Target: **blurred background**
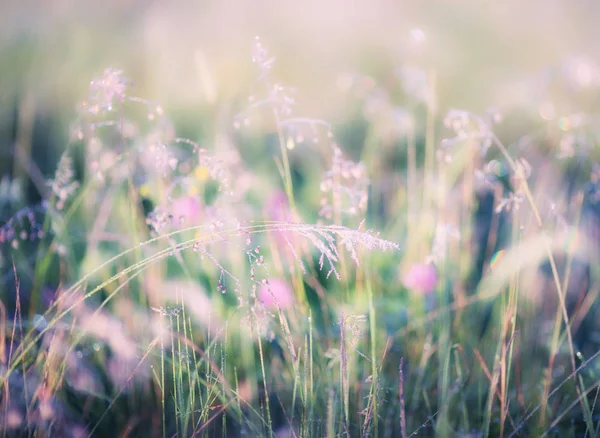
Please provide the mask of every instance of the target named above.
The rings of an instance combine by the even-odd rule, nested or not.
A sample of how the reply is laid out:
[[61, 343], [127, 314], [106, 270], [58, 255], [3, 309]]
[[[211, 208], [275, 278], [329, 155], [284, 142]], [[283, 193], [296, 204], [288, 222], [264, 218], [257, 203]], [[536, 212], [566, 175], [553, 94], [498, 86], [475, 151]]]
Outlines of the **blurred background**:
[[[139, 213], [119, 183], [104, 189], [90, 172], [103, 144], [88, 142], [76, 122], [90, 93], [90, 82], [113, 67], [133, 84], [126, 94], [160, 104], [160, 108], [136, 108], [131, 115], [142, 119], [138, 140], [144, 146], [154, 124], [169, 137], [187, 138], [225, 163], [242, 201], [235, 213], [251, 220], [281, 218], [282, 176], [276, 171], [285, 145], [294, 150], [300, 131], [286, 130], [281, 150], [272, 113], [262, 119], [247, 111], [266, 94], [255, 90], [260, 70], [252, 61], [256, 35], [276, 60], [268, 80], [279, 81], [297, 102], [292, 116], [327, 121], [324, 133], [306, 125], [305, 146], [289, 152], [294, 196], [301, 220], [310, 224], [318, 221], [323, 175], [331, 166], [334, 141], [347, 159], [364, 162], [370, 180], [366, 224], [400, 245], [400, 255], [380, 259], [373, 284], [382, 347], [392, 334], [403, 343], [390, 353], [416, 364], [433, 338], [450, 355], [450, 341], [482, 349], [484, 357], [493, 358], [495, 345], [504, 345], [504, 303], [478, 305], [477, 293], [512, 282], [510, 270], [492, 272], [511, 242], [541, 230], [525, 200], [516, 173], [526, 174], [545, 225], [559, 237], [579, 236], [567, 224], [590, 232], [581, 240], [593, 248], [592, 257], [573, 263], [567, 310], [584, 309], [578, 319], [577, 347], [592, 339], [594, 353], [600, 341], [597, 319], [600, 233], [600, 166], [598, 117], [600, 90], [600, 4], [593, 1], [396, 1], [392, 0], [218, 1], [188, 1], [108, 0], [104, 2], [14, 0], [0, 3], [0, 227], [26, 207], [48, 198], [48, 184], [68, 143], [75, 173], [64, 180], [90, 183], [76, 214], [56, 234], [72, 245], [72, 252], [58, 245], [48, 249], [60, 255], [41, 265], [35, 251], [29, 251], [32, 270], [14, 275], [12, 263], [22, 272], [29, 266], [12, 258], [18, 252], [28, 255], [28, 247], [0, 246], [0, 269], [11, 294], [18, 276], [22, 296], [32, 289], [32, 311], [43, 311], [60, 284], [81, 277], [136, 241], [136, 224], [146, 231], [150, 211], [172, 201], [155, 187], [172, 183], [155, 168], [139, 181]], [[525, 394], [546, 403], [539, 384], [546, 362], [546, 339], [555, 338], [548, 350], [551, 358], [558, 351], [559, 317], [550, 268], [538, 240], [531, 240], [527, 258], [532, 270], [518, 279], [534, 304], [528, 308], [519, 302], [524, 370]], [[314, 326], [321, 330], [323, 359], [330, 346], [333, 315], [350, 299], [351, 282], [336, 284], [321, 272], [308, 282], [315, 316], [318, 302], [324, 309]], [[400, 279], [406, 267], [426, 261], [436, 250], [439, 233], [443, 252], [453, 255], [432, 274], [438, 295], [412, 294]], [[193, 276], [206, 286], [206, 309], [221, 301], [232, 308], [237, 304], [235, 294], [223, 294], [218, 272], [194, 263]], [[161, 290], [161, 281], [178, 277], [179, 260], [165, 263], [148, 283]], [[304, 285], [278, 258], [279, 245], [264, 243], [279, 275]], [[482, 373], [465, 393], [469, 406], [485, 406], [478, 382], [488, 379]], [[456, 303], [458, 309], [472, 297], [474, 305], [451, 321], [435, 307]], [[187, 170], [205, 190], [212, 161]], [[154, 288], [133, 284], [140, 287], [139, 308], [146, 309]], [[434, 371], [422, 387], [449, 390], [450, 380], [439, 384]], [[489, 125], [507, 147], [506, 158], [492, 145]], [[158, 161], [161, 157], [150, 140], [139, 156]], [[107, 134], [106, 151], [121, 154], [123, 144]], [[521, 260], [509, 255], [505, 264], [517, 271]], [[125, 312], [120, 318], [134, 326], [145, 327]], [[557, 258], [561, 279], [570, 262]], [[232, 256], [232, 264], [245, 273], [246, 264]], [[345, 225], [356, 229], [361, 218], [354, 216]], [[356, 293], [356, 307], [365, 306], [364, 294]], [[413, 403], [414, 412], [425, 413], [421, 403]], [[465, 133], [475, 133], [475, 141], [463, 141]], [[365, 383], [370, 370], [356, 372]], [[169, 301], [151, 296], [150, 305]], [[162, 110], [173, 126], [161, 122]], [[414, 428], [426, 420], [415, 415]], [[166, 309], [150, 307], [151, 316]], [[132, 160], [140, 174], [147, 170]], [[505, 161], [520, 160], [512, 169]], [[490, 283], [477, 288], [486, 275]], [[403, 334], [415, 332], [413, 341]]]
[[529, 101], [546, 69], [559, 68], [570, 57], [583, 55], [594, 59], [598, 54], [599, 31], [596, 21], [600, 6], [592, 1], [419, 1], [319, 1], [290, 2], [256, 1], [175, 2], [135, 1], [80, 2], [67, 0], [2, 2], [0, 17], [0, 175], [20, 176], [30, 156], [45, 176], [52, 174], [69, 134], [77, 103], [86, 96], [89, 81], [109, 66], [123, 70], [135, 84], [136, 94], [163, 104], [174, 123], [191, 138], [208, 141], [217, 124], [228, 124], [247, 98], [255, 74], [250, 56], [254, 37], [258, 34], [277, 59], [274, 76], [297, 89], [300, 112], [338, 124], [348, 118], [347, 99], [340, 89], [340, 76], [351, 71], [373, 76], [378, 83], [389, 84], [398, 80], [392, 72], [411, 62], [436, 73], [436, 104], [442, 113], [454, 106], [477, 112], [493, 105], [502, 107]]

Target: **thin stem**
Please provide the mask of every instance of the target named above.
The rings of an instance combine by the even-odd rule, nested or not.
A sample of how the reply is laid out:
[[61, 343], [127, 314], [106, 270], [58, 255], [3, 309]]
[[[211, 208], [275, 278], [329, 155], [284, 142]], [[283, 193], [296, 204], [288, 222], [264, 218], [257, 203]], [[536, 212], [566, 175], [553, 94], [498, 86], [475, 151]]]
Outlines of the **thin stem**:
[[[571, 365], [574, 373], [576, 372], [575, 353], [570, 324], [566, 305], [565, 294], [560, 279], [555, 259], [550, 245], [548, 236], [543, 228], [543, 222], [534, 200], [531, 190], [525, 177], [521, 175], [522, 188], [534, 215], [538, 227], [543, 237], [543, 242], [551, 267], [552, 274], [555, 286], [560, 303], [560, 307], [567, 336], [570, 353]], [[496, 135], [492, 135], [492, 141], [499, 149], [515, 173], [519, 176], [520, 172], [519, 167], [510, 156], [506, 148]], [[575, 378], [575, 385], [580, 401], [582, 398], [582, 392]], [[586, 410], [582, 402], [582, 409]]]

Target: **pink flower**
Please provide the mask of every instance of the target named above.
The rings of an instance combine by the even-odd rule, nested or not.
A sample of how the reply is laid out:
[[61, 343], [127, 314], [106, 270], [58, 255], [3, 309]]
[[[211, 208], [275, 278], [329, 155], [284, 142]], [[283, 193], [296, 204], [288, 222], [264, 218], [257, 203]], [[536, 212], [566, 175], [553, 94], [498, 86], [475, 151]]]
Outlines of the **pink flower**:
[[261, 285], [258, 292], [258, 298], [268, 309], [277, 309], [277, 303], [282, 310], [291, 308], [294, 304], [294, 296], [293, 291], [289, 285], [285, 281], [278, 279], [269, 279], [267, 284]]
[[417, 263], [419, 264], [413, 264], [406, 273], [403, 278], [403, 285], [407, 288], [425, 294], [432, 292], [436, 287], [438, 279], [437, 272], [434, 266], [431, 264]]
[[200, 217], [201, 207], [199, 200], [196, 198], [191, 196], [179, 197], [173, 201], [170, 209], [172, 214], [174, 223], [185, 226], [191, 226], [197, 223]]

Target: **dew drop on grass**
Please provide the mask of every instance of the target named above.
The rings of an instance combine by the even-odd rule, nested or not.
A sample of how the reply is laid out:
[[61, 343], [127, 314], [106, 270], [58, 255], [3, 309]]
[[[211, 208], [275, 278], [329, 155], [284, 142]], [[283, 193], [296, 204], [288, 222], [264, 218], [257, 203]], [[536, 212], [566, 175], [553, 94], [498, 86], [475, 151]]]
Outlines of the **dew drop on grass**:
[[295, 147], [295, 143], [292, 137], [288, 137], [286, 144], [287, 149], [289, 150], [293, 150]]
[[37, 314], [33, 317], [33, 323], [35, 328], [39, 330], [43, 330], [47, 327], [47, 323], [46, 320], [43, 315]]

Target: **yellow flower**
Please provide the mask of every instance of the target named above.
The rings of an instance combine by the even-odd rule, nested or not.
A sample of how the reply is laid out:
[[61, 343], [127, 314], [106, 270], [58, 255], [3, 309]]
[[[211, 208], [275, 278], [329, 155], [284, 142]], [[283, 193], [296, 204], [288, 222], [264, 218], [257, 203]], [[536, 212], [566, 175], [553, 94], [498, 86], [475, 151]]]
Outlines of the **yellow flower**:
[[198, 181], [202, 182], [206, 181], [209, 177], [210, 175], [209, 170], [207, 167], [203, 166], [197, 166], [194, 171], [195, 176]]
[[144, 185], [140, 186], [139, 191], [140, 196], [147, 198], [150, 196], [151, 192], [150, 187], [146, 184], [142, 184]]
[[187, 191], [187, 195], [190, 196], [197, 196], [199, 193], [199, 189], [195, 186], [190, 186]]

